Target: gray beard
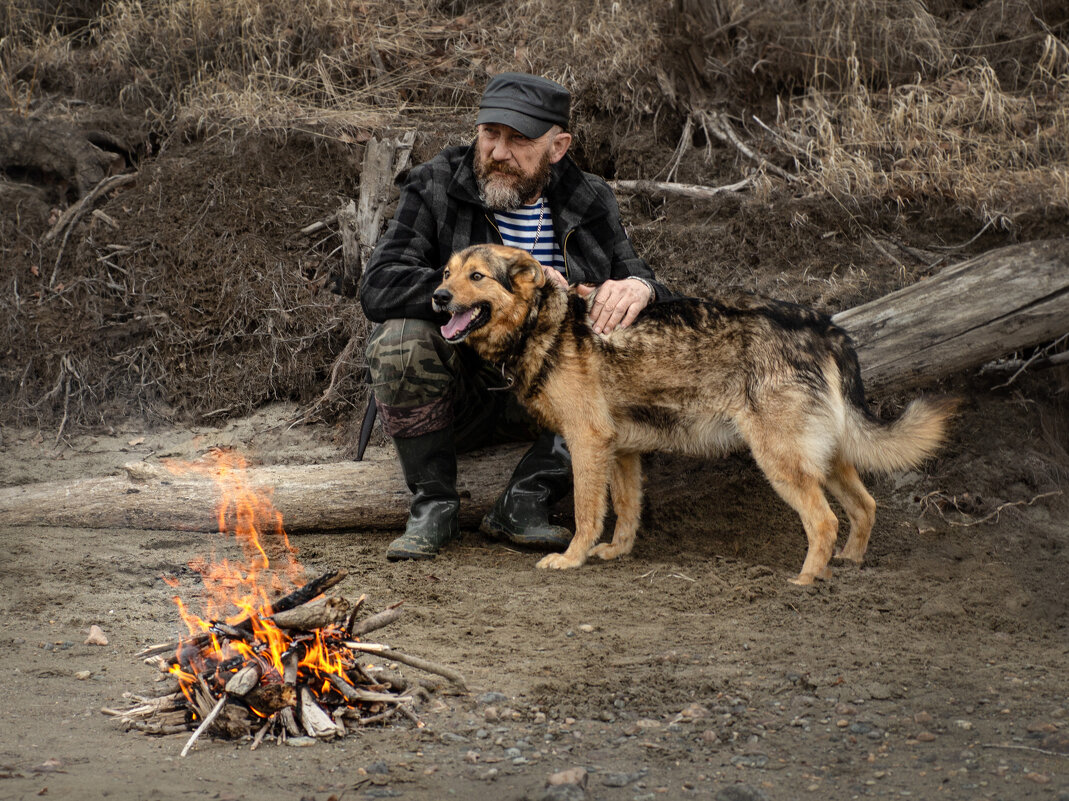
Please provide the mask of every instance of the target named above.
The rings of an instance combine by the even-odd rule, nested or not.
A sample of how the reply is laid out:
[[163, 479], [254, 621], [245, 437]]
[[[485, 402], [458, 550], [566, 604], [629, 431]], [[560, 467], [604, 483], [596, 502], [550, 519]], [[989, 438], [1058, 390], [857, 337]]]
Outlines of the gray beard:
[[515, 187], [507, 185], [497, 179], [488, 179], [479, 181], [479, 197], [483, 204], [492, 211], [507, 211], [519, 208], [524, 203]]

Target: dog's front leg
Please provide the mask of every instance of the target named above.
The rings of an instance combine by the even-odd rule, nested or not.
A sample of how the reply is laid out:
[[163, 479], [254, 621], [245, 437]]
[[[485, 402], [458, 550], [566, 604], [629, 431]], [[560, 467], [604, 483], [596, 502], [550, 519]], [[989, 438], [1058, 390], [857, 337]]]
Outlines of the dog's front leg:
[[630, 553], [634, 545], [636, 533], [641, 519], [642, 499], [642, 485], [641, 456], [637, 453], [617, 454], [611, 473], [610, 484], [613, 506], [617, 520], [612, 542], [594, 545], [588, 554], [606, 560], [613, 559]]
[[572, 456], [576, 531], [566, 552], [547, 555], [536, 564], [540, 568], [564, 569], [578, 567], [586, 561], [588, 553], [600, 537], [607, 509], [607, 492], [609, 473], [610, 451], [608, 439], [592, 436], [589, 431], [579, 436], [568, 437], [568, 432], [563, 433]]

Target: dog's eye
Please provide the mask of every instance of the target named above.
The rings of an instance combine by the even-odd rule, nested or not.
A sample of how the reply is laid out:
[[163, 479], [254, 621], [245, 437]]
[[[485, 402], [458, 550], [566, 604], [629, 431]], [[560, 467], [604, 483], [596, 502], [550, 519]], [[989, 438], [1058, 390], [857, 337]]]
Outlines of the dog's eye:
[[477, 272], [473, 272], [469, 278], [473, 281], [478, 281], [484, 279], [484, 274]]
[[450, 275], [450, 272], [447, 268], [443, 273], [443, 280], [448, 279]]

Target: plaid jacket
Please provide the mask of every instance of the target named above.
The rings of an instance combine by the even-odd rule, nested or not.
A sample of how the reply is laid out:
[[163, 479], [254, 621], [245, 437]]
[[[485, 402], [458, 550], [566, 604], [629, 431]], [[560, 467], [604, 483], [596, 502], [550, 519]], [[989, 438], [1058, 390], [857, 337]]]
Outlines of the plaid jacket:
[[[361, 283], [360, 299], [366, 316], [375, 323], [394, 318], [418, 318], [441, 322], [430, 306], [431, 294], [440, 282], [444, 265], [452, 253], [473, 244], [502, 242], [492, 214], [480, 203], [473, 167], [473, 146], [451, 147], [429, 161], [412, 169], [402, 188], [398, 208], [368, 262]], [[546, 190], [552, 215], [555, 236], [565, 259], [565, 273], [569, 283], [596, 283], [638, 275], [650, 281], [660, 300], [672, 294], [655, 280], [648, 265], [636, 255], [624, 231], [613, 191], [601, 178], [582, 172], [568, 156], [552, 166], [550, 183]]]

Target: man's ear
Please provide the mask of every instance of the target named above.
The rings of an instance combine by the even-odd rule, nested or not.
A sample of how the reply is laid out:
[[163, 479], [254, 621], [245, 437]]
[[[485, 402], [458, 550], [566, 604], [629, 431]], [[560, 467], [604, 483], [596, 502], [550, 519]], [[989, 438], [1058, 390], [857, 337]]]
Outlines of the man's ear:
[[567, 152], [572, 141], [572, 134], [562, 131], [554, 136], [550, 145], [549, 156], [549, 160], [551, 164], [555, 164], [561, 160]]
[[524, 251], [518, 251], [516, 257], [509, 266], [508, 274], [510, 281], [521, 278], [525, 278], [531, 281], [536, 288], [541, 287], [546, 281], [545, 274], [541, 264], [532, 256]]

